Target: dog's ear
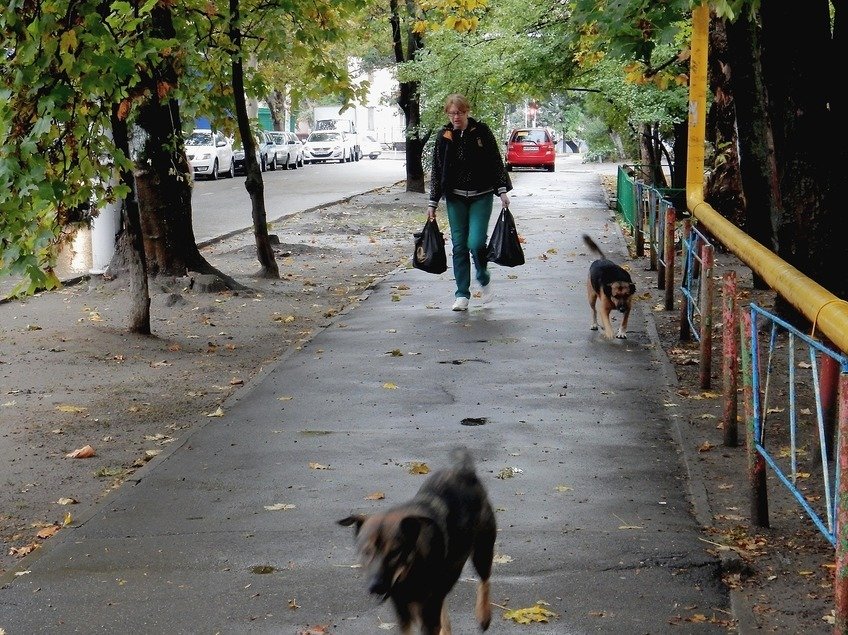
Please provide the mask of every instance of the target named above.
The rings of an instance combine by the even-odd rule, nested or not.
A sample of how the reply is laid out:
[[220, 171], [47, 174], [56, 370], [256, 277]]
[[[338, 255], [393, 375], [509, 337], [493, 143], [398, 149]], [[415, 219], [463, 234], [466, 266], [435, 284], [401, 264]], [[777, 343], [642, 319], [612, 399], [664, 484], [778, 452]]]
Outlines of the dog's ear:
[[357, 536], [363, 524], [366, 520], [367, 516], [360, 514], [355, 514], [344, 518], [337, 521], [337, 524], [344, 526], [348, 526], [355, 525], [355, 536]]
[[604, 294], [607, 298], [611, 298], [612, 296], [612, 289], [611, 284], [604, 284], [603, 283], [602, 288]]
[[630, 293], [633, 294], [636, 292], [636, 285], [633, 283], [631, 283], [630, 286]]

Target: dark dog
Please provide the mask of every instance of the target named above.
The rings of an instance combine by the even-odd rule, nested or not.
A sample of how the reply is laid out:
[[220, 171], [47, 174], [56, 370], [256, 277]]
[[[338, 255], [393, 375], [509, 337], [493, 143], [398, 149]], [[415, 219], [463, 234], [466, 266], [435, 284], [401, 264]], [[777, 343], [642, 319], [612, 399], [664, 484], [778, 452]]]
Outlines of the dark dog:
[[403, 634], [410, 635], [413, 624], [418, 623], [424, 635], [450, 635], [451, 631], [445, 600], [457, 581], [469, 556], [480, 578], [476, 599], [476, 617], [481, 629], [485, 631], [491, 622], [490, 583], [496, 533], [496, 520], [484, 487], [477, 477], [471, 457], [466, 449], [454, 451], [455, 466], [433, 472], [410, 501], [375, 515], [352, 515], [338, 521], [343, 526], [354, 525], [358, 551], [367, 570], [369, 591], [384, 600], [390, 598], [394, 606]]
[[628, 272], [618, 265], [606, 258], [603, 252], [589, 236], [584, 234], [582, 239], [589, 249], [600, 257], [591, 263], [587, 283], [588, 300], [592, 313], [592, 330], [598, 330], [598, 318], [597, 303], [600, 298], [601, 320], [603, 324], [606, 338], [613, 339], [613, 330], [610, 314], [613, 309], [620, 311], [623, 315], [621, 324], [615, 337], [621, 339], [626, 338], [627, 325], [632, 306], [633, 297], [636, 288]]

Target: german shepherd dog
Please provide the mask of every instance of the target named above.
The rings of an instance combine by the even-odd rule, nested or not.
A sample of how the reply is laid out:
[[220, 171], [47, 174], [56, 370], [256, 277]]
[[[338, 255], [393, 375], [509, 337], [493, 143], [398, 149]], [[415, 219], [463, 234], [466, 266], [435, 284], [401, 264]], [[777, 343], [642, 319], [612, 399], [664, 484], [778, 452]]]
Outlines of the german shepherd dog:
[[623, 314], [622, 321], [615, 337], [619, 339], [625, 339], [628, 320], [631, 311], [633, 298], [636, 288], [628, 272], [620, 266], [607, 259], [603, 252], [589, 236], [584, 234], [583, 241], [590, 250], [600, 257], [591, 263], [587, 283], [588, 300], [592, 313], [592, 321], [591, 330], [598, 330], [598, 317], [597, 304], [600, 299], [600, 312], [605, 334], [608, 339], [613, 339], [613, 329], [610, 317], [611, 310], [616, 309]]
[[344, 527], [354, 525], [357, 549], [367, 571], [369, 591], [383, 600], [391, 598], [403, 635], [411, 635], [413, 624], [419, 624], [421, 633], [427, 635], [451, 635], [451, 630], [445, 600], [459, 578], [466, 562], [470, 557], [480, 579], [476, 597], [476, 618], [483, 632], [489, 627], [491, 619], [490, 582], [496, 534], [496, 519], [485, 489], [476, 474], [472, 458], [464, 447], [453, 451], [454, 466], [433, 472], [410, 501], [373, 515], [351, 515], [336, 522]]

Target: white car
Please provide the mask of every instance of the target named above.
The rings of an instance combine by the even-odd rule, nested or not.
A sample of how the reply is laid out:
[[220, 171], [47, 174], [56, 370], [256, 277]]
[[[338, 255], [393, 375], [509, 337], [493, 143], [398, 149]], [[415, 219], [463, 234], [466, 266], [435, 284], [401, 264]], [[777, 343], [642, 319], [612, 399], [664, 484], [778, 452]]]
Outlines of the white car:
[[344, 132], [328, 131], [313, 131], [307, 138], [304, 149], [304, 161], [308, 163], [324, 162], [329, 161], [348, 162], [353, 160], [352, 148]]
[[382, 146], [373, 136], [366, 134], [363, 138], [361, 145], [362, 157], [367, 156], [371, 159], [377, 159], [382, 152]]
[[233, 178], [235, 171], [235, 164], [232, 144], [222, 133], [208, 129], [196, 129], [186, 138], [185, 145], [186, 154], [193, 171], [195, 178], [205, 178], [217, 181], [219, 175]]

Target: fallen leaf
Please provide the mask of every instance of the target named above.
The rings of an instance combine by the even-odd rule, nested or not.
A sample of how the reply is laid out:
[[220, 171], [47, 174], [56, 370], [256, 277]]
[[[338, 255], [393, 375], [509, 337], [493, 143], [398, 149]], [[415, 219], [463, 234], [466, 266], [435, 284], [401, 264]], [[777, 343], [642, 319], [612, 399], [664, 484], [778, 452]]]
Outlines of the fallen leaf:
[[403, 354], [400, 349], [394, 349], [392, 350], [387, 352], [386, 354], [387, 354], [394, 357], [398, 357], [403, 356]]
[[270, 511], [291, 510], [297, 507], [293, 504], [278, 503], [273, 505], [265, 506], [264, 505], [264, 509]]
[[505, 611], [503, 615], [504, 619], [511, 620], [519, 624], [529, 624], [535, 622], [547, 623], [551, 617], [557, 617], [557, 614], [543, 607], [539, 603], [531, 607]]
[[385, 498], [385, 494], [382, 492], [373, 492], [375, 493], [370, 494], [365, 497], [364, 496], [365, 500], [382, 500]]
[[96, 453], [93, 447], [88, 444], [65, 455], [68, 458], [90, 458], [96, 455]]
[[513, 558], [507, 555], [501, 554], [496, 554], [493, 559], [493, 562], [499, 564], [505, 564], [513, 561]]
[[230, 385], [242, 385], [244, 384], [244, 380], [240, 378], [233, 378], [229, 381]]
[[277, 398], [278, 400], [283, 401], [288, 401], [293, 399], [293, 397], [291, 396], [285, 395], [287, 396], [282, 396]]
[[698, 448], [698, 452], [708, 452], [712, 450], [715, 446], [711, 443], [708, 441], [704, 441]]
[[9, 555], [18, 557], [22, 557], [27, 555], [40, 548], [41, 544], [36, 542], [32, 542], [28, 544], [20, 547], [12, 547], [9, 551]]
[[71, 513], [67, 512], [63, 518], [62, 525], [62, 526], [66, 526], [72, 523], [73, 521], [73, 517]]
[[71, 413], [82, 413], [87, 411], [87, 408], [68, 404], [61, 404], [57, 406], [56, 405], [56, 409], [62, 412]]
[[51, 537], [56, 534], [60, 530], [60, 526], [56, 525], [52, 525], [39, 530], [36, 534], [37, 537], [41, 539], [46, 539]]
[[409, 473], [415, 475], [421, 475], [430, 473], [430, 469], [425, 463], [421, 462], [411, 462], [409, 465]]
[[558, 492], [562, 492], [573, 491], [573, 488], [569, 486], [565, 485], [558, 485], [556, 486], [555, 486], [554, 490]]
[[309, 462], [308, 464], [311, 469], [320, 470], [328, 470], [329, 468], [328, 466], [315, 462]]
[[206, 415], [208, 417], [223, 417], [224, 413], [223, 409], [219, 406], [215, 411]]
[[390, 389], [392, 390], [397, 389], [397, 385], [391, 382], [385, 382], [382, 387], [385, 389]]

